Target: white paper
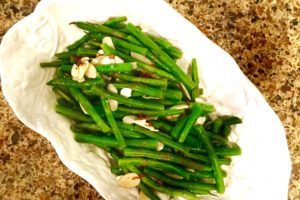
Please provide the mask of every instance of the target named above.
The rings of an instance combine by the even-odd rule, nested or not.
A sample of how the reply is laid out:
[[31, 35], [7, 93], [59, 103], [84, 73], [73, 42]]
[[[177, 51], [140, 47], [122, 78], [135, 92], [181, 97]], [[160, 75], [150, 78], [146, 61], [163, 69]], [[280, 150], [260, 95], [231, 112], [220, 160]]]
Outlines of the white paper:
[[137, 189], [126, 189], [118, 187], [114, 176], [110, 172], [106, 155], [91, 145], [79, 144], [75, 142], [69, 127], [69, 121], [54, 112], [55, 97], [50, 87], [46, 86], [46, 82], [52, 78], [53, 69], [41, 69], [38, 63], [51, 60], [55, 52], [61, 52], [69, 44], [73, 42], [84, 33], [68, 23], [79, 20], [102, 21], [111, 16], [127, 15], [131, 22], [141, 24], [144, 29], [152, 30], [169, 39], [182, 49], [184, 53], [184, 59], [180, 61], [185, 70], [192, 58], [196, 57], [200, 67], [201, 86], [205, 87], [205, 94], [210, 102], [216, 105], [218, 112], [222, 114], [234, 114], [243, 118], [243, 124], [238, 126], [232, 136], [232, 140], [237, 142], [242, 147], [243, 155], [235, 158], [228, 172], [226, 193], [217, 199], [244, 200], [258, 200], [262, 199], [283, 200], [287, 199], [288, 184], [291, 170], [291, 163], [283, 127], [279, 119], [253, 84], [246, 78], [232, 58], [223, 50], [208, 39], [193, 25], [186, 20], [162, 0], [108, 0], [63, 0], [42, 0], [38, 5], [34, 13], [19, 22], [10, 29], [3, 38], [0, 49], [0, 66], [3, 92], [7, 100], [19, 119], [26, 125], [48, 139], [54, 147], [62, 161], [66, 166], [92, 184], [95, 188], [106, 200], [129, 200], [138, 198]]

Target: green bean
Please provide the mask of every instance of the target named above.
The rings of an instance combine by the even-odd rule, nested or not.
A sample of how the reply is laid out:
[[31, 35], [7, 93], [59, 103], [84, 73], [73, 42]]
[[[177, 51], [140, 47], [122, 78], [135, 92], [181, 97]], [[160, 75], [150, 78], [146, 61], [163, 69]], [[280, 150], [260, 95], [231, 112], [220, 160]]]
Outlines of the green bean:
[[139, 108], [151, 109], [156, 110], [164, 110], [164, 106], [162, 104], [156, 103], [155, 102], [151, 103], [144, 101], [136, 100], [129, 98], [116, 94], [107, 91], [102, 88], [96, 86], [92, 86], [90, 90], [89, 91], [90, 94], [93, 94], [102, 97], [113, 99], [117, 100], [120, 104], [123, 104], [134, 107]]
[[184, 154], [189, 152], [189, 150], [180, 144], [172, 140], [166, 135], [161, 133], [149, 131], [149, 130], [142, 127], [136, 125], [132, 125], [128, 124], [120, 123], [121, 126], [126, 129], [130, 128], [151, 138], [157, 139], [158, 140], [163, 143], [163, 144], [173, 148], [179, 151], [184, 153]]
[[149, 52], [148, 49], [145, 48], [131, 43], [125, 41], [117, 38], [112, 37], [111, 39], [112, 39], [113, 44], [117, 47], [121, 47], [134, 52], [144, 55], [148, 53]]
[[144, 183], [150, 187], [158, 191], [166, 194], [172, 196], [178, 196], [183, 197], [190, 200], [199, 200], [199, 198], [195, 195], [192, 193], [185, 190], [182, 190], [174, 188], [169, 187], [164, 185], [160, 185], [156, 183], [156, 182], [151, 179], [147, 177], [143, 177], [142, 179], [143, 183]]
[[126, 28], [130, 31], [132, 35], [139, 39], [141, 43], [142, 43], [152, 51], [168, 68], [172, 74], [176, 76], [181, 81], [182, 81], [185, 86], [189, 89], [193, 89], [196, 85], [183, 71], [176, 63], [176, 62], [169, 57], [165, 52], [161, 50], [159, 46], [152, 41], [147, 35], [130, 23], [128, 23]]
[[138, 186], [141, 191], [148, 197], [152, 200], [160, 200], [160, 198], [147, 186], [142, 182], [140, 182], [140, 184]]
[[65, 64], [69, 64], [69, 62], [64, 60], [57, 60], [59, 61], [45, 62], [40, 63], [40, 67], [44, 68], [51, 67], [59, 67], [61, 65]]
[[203, 115], [203, 109], [201, 105], [199, 104], [195, 104], [192, 108], [191, 113], [187, 118], [186, 120], [183, 128], [178, 139], [179, 142], [182, 143], [184, 142], [190, 131], [192, 127], [198, 118], [199, 117], [202, 115]]
[[146, 85], [133, 83], [115, 83], [113, 84], [117, 89], [130, 88], [134, 91], [136, 91], [142, 93], [144, 95], [146, 95], [154, 97], [161, 98], [163, 97], [163, 93], [164, 91], [162, 89], [154, 87], [151, 87]]
[[178, 121], [175, 126], [173, 130], [172, 130], [170, 134], [174, 139], [178, 139], [180, 135], [180, 133], [181, 133], [188, 118], [186, 117], [183, 118], [179, 120]]
[[[107, 147], [120, 148], [120, 144], [119, 143], [115, 138], [115, 137], [106, 136], [102, 136], [94, 134], [82, 133], [78, 132], [74, 132], [75, 140], [78, 142], [92, 144], [94, 144], [98, 146], [103, 146]], [[149, 139], [128, 139], [130, 138], [126, 139], [126, 142], [128, 146], [138, 148], [142, 148], [153, 149], [153, 150], [157, 149], [158, 143], [158, 141], [157, 140]]]
[[66, 107], [73, 108], [74, 105], [67, 101], [66, 99], [62, 98], [58, 98], [57, 101], [57, 103], [61, 105]]
[[217, 155], [220, 156], [234, 156], [241, 155], [242, 153], [241, 148], [236, 144], [235, 144], [231, 147], [216, 147], [215, 150]]
[[168, 109], [161, 111], [145, 110], [135, 109], [127, 107], [119, 106], [118, 109], [120, 111], [125, 112], [129, 114], [140, 115], [152, 116], [163, 117], [173, 115], [177, 115], [182, 114], [186, 111], [182, 110], [176, 109]]
[[199, 95], [199, 91], [198, 86], [199, 88], [199, 82], [198, 69], [197, 62], [195, 58], [194, 59], [193, 57], [191, 66], [192, 76], [192, 80], [195, 82], [196, 86], [193, 90], [192, 88], [192, 98], [195, 102], [195, 100]]
[[89, 33], [89, 35], [88, 33], [89, 37], [99, 42], [100, 43], [102, 43], [102, 41], [105, 36], [103, 34], [99, 33]]
[[105, 84], [106, 83], [102, 80], [104, 79], [98, 78], [94, 79], [86, 80], [83, 82], [79, 82], [69, 79], [61, 78], [59, 79], [54, 79], [48, 82], [47, 84], [53, 86], [62, 86], [69, 87], [82, 88], [89, 89], [91, 86], [96, 85], [101, 85], [101, 86]]
[[143, 46], [138, 40], [131, 35], [128, 35], [126, 38], [128, 41], [136, 45]]
[[147, 158], [164, 161], [175, 163], [186, 167], [188, 168], [200, 170], [210, 171], [212, 169], [211, 168], [202, 164], [200, 164], [194, 161], [184, 157], [177, 154], [165, 152], [160, 152], [147, 150], [141, 149], [138, 151], [134, 150], [136, 149], [125, 148], [124, 151], [124, 155], [128, 157], [140, 157]]
[[228, 126], [238, 124], [242, 123], [242, 120], [240, 118], [233, 116], [221, 116], [222, 121], [224, 125], [230, 125]]
[[70, 65], [64, 64], [60, 66], [60, 70], [63, 72], [71, 73], [72, 67], [74, 66]]
[[150, 168], [145, 168], [144, 171], [147, 174], [152, 177], [172, 186], [188, 189], [201, 190], [208, 191], [217, 189], [215, 188], [217, 187], [213, 184], [206, 183], [200, 182], [195, 182], [177, 179], [173, 179], [157, 171]]
[[166, 52], [170, 57], [174, 59], [178, 59], [182, 58], [183, 54], [183, 52], [178, 48], [174, 46], [172, 46], [168, 48], [162, 48], [162, 50]]
[[105, 54], [110, 55], [114, 55], [119, 57], [128, 62], [136, 62], [138, 67], [138, 68], [134, 69], [139, 71], [144, 70], [148, 72], [152, 73], [163, 78], [166, 78], [170, 80], [175, 80], [174, 76], [171, 74], [165, 71], [148, 65], [130, 56], [126, 53], [124, 53], [120, 51], [121, 49], [119, 48], [119, 51], [114, 49], [110, 47], [106, 44], [102, 44], [101, 46], [105, 53]]
[[81, 29], [94, 33], [100, 33], [109, 35], [114, 36], [118, 38], [125, 39], [126, 37], [126, 35], [125, 34], [118, 31], [105, 26], [100, 24], [95, 24], [84, 22], [73, 22], [70, 24], [74, 24]]
[[164, 171], [179, 175], [180, 176], [188, 180], [190, 177], [189, 171], [188, 171], [181, 167], [174, 165], [169, 164], [165, 162], [162, 162], [154, 160], [149, 159], [137, 158], [127, 158], [126, 157], [119, 159], [118, 164], [118, 165], [122, 167], [126, 167], [130, 165], [133, 165], [137, 167], [149, 167], [157, 169], [157, 170]]
[[101, 47], [101, 43], [97, 41], [91, 39], [87, 41], [86, 44], [92, 47], [99, 48]]
[[107, 119], [116, 138], [119, 144], [121, 149], [125, 148], [127, 144], [126, 143], [124, 138], [120, 131], [118, 126], [114, 118], [108, 103], [107, 99], [101, 98], [102, 105], [104, 109], [106, 116]]
[[142, 83], [153, 86], [166, 88], [168, 83], [167, 79], [156, 79], [146, 78], [138, 77], [122, 74], [114, 74], [114, 77], [130, 82]]
[[74, 98], [70, 95], [68, 94], [70, 93], [66, 93], [68, 92], [64, 90], [60, 87], [53, 87], [53, 91], [67, 101], [71, 104], [74, 105], [78, 105], [78, 104]]
[[164, 93], [164, 98], [178, 100], [179, 102], [182, 98], [182, 92], [180, 90], [168, 89], [169, 90], [165, 90]]
[[86, 42], [88, 41], [89, 37], [86, 33], [85, 35], [84, 35], [79, 39], [72, 44], [68, 46], [67, 47], [68, 50], [72, 50], [76, 49], [81, 46]]
[[131, 63], [120, 63], [118, 64], [114, 64], [102, 65], [98, 65], [96, 66], [96, 70], [101, 73], [105, 73], [103, 74], [110, 73], [124, 72], [128, 72], [132, 71], [133, 68]]
[[168, 41], [168, 40], [164, 38], [153, 34], [147, 33], [148, 36], [155, 42], [160, 46], [167, 49], [168, 47], [169, 49], [172, 45], [172, 43]]
[[227, 137], [229, 136], [231, 132], [231, 128], [230, 125], [225, 124], [222, 129], [222, 134], [225, 138], [229, 138]]
[[123, 22], [127, 20], [127, 17], [125, 16], [116, 16], [118, 17], [114, 17], [108, 18], [110, 19], [103, 23], [104, 26], [112, 27], [110, 26], [114, 27], [115, 24], [118, 23]]
[[[102, 132], [102, 129], [97, 126], [96, 124], [92, 123], [82, 122], [84, 123], [77, 123], [73, 125], [72, 126], [72, 127], [77, 128], [84, 129], [92, 131], [98, 131]], [[134, 138], [136, 139], [145, 138], [145, 136], [137, 132], [119, 128], [122, 134], [125, 138]]]
[[201, 139], [206, 147], [208, 151], [208, 156], [212, 164], [213, 170], [214, 175], [217, 187], [217, 191], [220, 193], [224, 193], [225, 189], [225, 188], [222, 171], [221, 170], [220, 165], [218, 161], [217, 155], [211, 143], [210, 142], [209, 138], [204, 129], [203, 126], [197, 126], [196, 128], [199, 139]]
[[158, 76], [163, 78], [167, 78], [169, 80], [175, 80], [175, 77], [171, 74], [170, 73], [158, 68], [154, 67], [153, 67], [142, 62], [137, 62], [137, 69], [135, 70], [140, 70], [138, 69], [145, 70], [147, 72], [152, 73]]
[[59, 53], [57, 53], [56, 52], [55, 57], [61, 60], [68, 58], [72, 56], [73, 56], [77, 55], [77, 51], [75, 50], [71, 50], [73, 51], [67, 51]]
[[173, 126], [169, 123], [165, 121], [161, 120], [151, 120], [150, 123], [155, 129], [158, 129], [164, 132], [168, 132], [167, 133], [171, 131], [173, 128]]
[[79, 111], [60, 105], [58, 105], [55, 107], [55, 111], [58, 113], [70, 118], [81, 121], [86, 122], [93, 122], [93, 119]]
[[81, 89], [75, 88], [70, 88], [70, 91], [72, 95], [80, 104], [84, 109], [90, 116], [95, 122], [102, 130], [103, 132], [107, 132], [111, 130], [110, 129], [109, 127], [97, 112], [86, 96], [79, 90]]
[[91, 49], [85, 48], [78, 48], [77, 51], [77, 56], [81, 56], [94, 57], [97, 55], [98, 51], [98, 50]]

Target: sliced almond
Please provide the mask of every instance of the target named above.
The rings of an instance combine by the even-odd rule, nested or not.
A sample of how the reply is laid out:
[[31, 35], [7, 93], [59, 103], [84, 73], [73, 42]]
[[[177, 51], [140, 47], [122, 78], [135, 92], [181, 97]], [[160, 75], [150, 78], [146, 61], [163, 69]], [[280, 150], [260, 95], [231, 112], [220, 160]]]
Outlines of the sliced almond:
[[133, 124], [135, 121], [135, 119], [136, 121], [138, 117], [134, 115], [128, 115], [124, 117], [123, 117], [122, 121], [127, 124]]
[[110, 108], [112, 112], [117, 110], [118, 106], [118, 101], [117, 101], [113, 99], [109, 99], [108, 101]]
[[97, 71], [94, 65], [90, 63], [88, 66], [87, 70], [85, 72], [85, 76], [89, 78], [92, 78], [93, 79], [97, 77]]
[[139, 54], [135, 52], [130, 52], [130, 55], [134, 58], [139, 60], [149, 65], [152, 65], [153, 64], [148, 58], [143, 55]]
[[195, 98], [195, 102], [200, 103], [204, 103], [205, 101], [203, 98], [199, 97], [197, 98]]
[[203, 125], [205, 123], [206, 119], [206, 117], [198, 117], [195, 123], [195, 125]]
[[187, 98], [189, 100], [191, 100], [191, 97], [188, 91], [185, 86], [181, 83], [180, 82], [180, 87], [181, 87], [184, 94]]
[[158, 142], [158, 144], [156, 150], [159, 151], [163, 150], [164, 146], [165, 145], [161, 142]]
[[121, 88], [120, 94], [123, 96], [127, 97], [131, 97], [132, 91], [132, 89], [130, 88], [123, 88], [122, 90]]
[[115, 47], [111, 38], [111, 37], [106, 36], [106, 38], [105, 36], [102, 40], [102, 44], [106, 44], [110, 47], [114, 49], [115, 49]]
[[164, 117], [166, 118], [166, 119], [171, 121], [176, 119], [181, 115], [171, 115], [169, 116]]
[[80, 107], [84, 114], [88, 115], [88, 113], [84, 108], [82, 105], [82, 104], [79, 103]]
[[172, 109], [176, 109], [181, 110], [190, 108], [189, 107], [189, 105], [185, 104], [178, 104], [180, 105], [176, 105], [169, 108]]
[[73, 66], [71, 70], [72, 79], [79, 82], [83, 82], [85, 80], [84, 77], [85, 71], [86, 71], [88, 67], [88, 63], [83, 63], [85, 64], [82, 64], [78, 66], [75, 63]]
[[117, 181], [120, 186], [127, 188], [132, 188], [138, 186], [140, 182], [140, 178], [138, 174], [134, 173], [128, 173], [122, 176], [117, 177]]
[[143, 95], [142, 98], [147, 99], [160, 99], [160, 98], [148, 96]]
[[107, 90], [113, 93], [118, 94], [118, 90], [117, 89], [114, 85], [110, 83], [110, 84], [107, 85]]
[[104, 53], [104, 52], [101, 48], [97, 53], [96, 55], [97, 57], [105, 54]]
[[101, 64], [103, 65], [114, 64], [115, 62], [114, 58], [108, 57], [110, 56], [105, 56], [101, 61], [100, 65]]
[[136, 69], [138, 67], [136, 62], [131, 62], [133, 69]]
[[140, 191], [139, 194], [139, 200], [151, 200], [147, 195], [142, 192], [144, 191]]
[[116, 64], [123, 63], [124, 63], [124, 60], [117, 56], [114, 57], [114, 61]]
[[92, 59], [91, 63], [95, 65], [101, 65], [102, 64], [102, 60], [108, 56], [101, 55], [100, 56], [96, 56], [98, 57]]
[[176, 174], [168, 173], [166, 175], [175, 179], [178, 179], [179, 180], [184, 178]]

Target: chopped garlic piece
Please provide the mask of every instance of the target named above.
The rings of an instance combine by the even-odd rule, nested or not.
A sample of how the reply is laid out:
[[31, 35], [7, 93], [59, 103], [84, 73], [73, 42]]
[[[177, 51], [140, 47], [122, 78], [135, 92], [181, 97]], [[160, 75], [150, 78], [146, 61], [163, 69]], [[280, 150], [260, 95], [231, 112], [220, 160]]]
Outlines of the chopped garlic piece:
[[113, 93], [117, 94], [118, 92], [117, 88], [112, 84], [111, 83], [107, 85], [107, 90]]
[[117, 177], [117, 183], [121, 186], [126, 188], [130, 188], [135, 187], [140, 184], [140, 178], [138, 174], [134, 173], [127, 173], [127, 174], [120, 176]]
[[85, 73], [85, 76], [89, 78], [93, 78], [93, 79], [97, 77], [97, 71], [94, 65], [90, 63], [88, 66], [88, 67]]
[[113, 99], [109, 99], [108, 101], [110, 108], [112, 112], [117, 110], [118, 106], [118, 101], [117, 101]]
[[115, 49], [115, 47], [111, 38], [111, 37], [106, 36], [106, 38], [105, 36], [102, 40], [102, 44], [106, 44], [110, 47], [114, 49]]
[[148, 58], [143, 55], [133, 52], [130, 52], [130, 55], [134, 58], [139, 60], [149, 65], [152, 65], [153, 64]]
[[130, 88], [123, 88], [122, 90], [121, 88], [120, 94], [123, 96], [127, 97], [131, 97], [132, 89]]

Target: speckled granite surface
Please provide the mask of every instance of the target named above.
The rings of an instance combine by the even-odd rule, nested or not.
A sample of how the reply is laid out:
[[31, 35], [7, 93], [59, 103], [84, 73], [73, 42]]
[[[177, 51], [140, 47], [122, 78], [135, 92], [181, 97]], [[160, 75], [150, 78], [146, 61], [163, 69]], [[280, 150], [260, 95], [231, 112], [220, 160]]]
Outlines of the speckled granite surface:
[[[239, 1], [231, 0], [168, 0], [171, 5], [194, 24], [211, 39], [231, 54], [249, 79], [257, 86], [283, 122], [288, 140], [293, 166], [289, 192], [289, 200], [300, 200], [300, 91], [300, 0], [291, 1], [287, 0], [276, 1], [272, 0], [243, 0]], [[54, 150], [47, 140], [23, 125], [15, 116], [7, 104], [0, 89], [0, 196], [0, 200], [5, 199], [102, 199], [95, 190], [86, 182], [66, 168], [59, 160]], [[34, 0], [0, 0], [0, 40], [5, 33], [14, 23], [31, 13], [38, 1]]]

